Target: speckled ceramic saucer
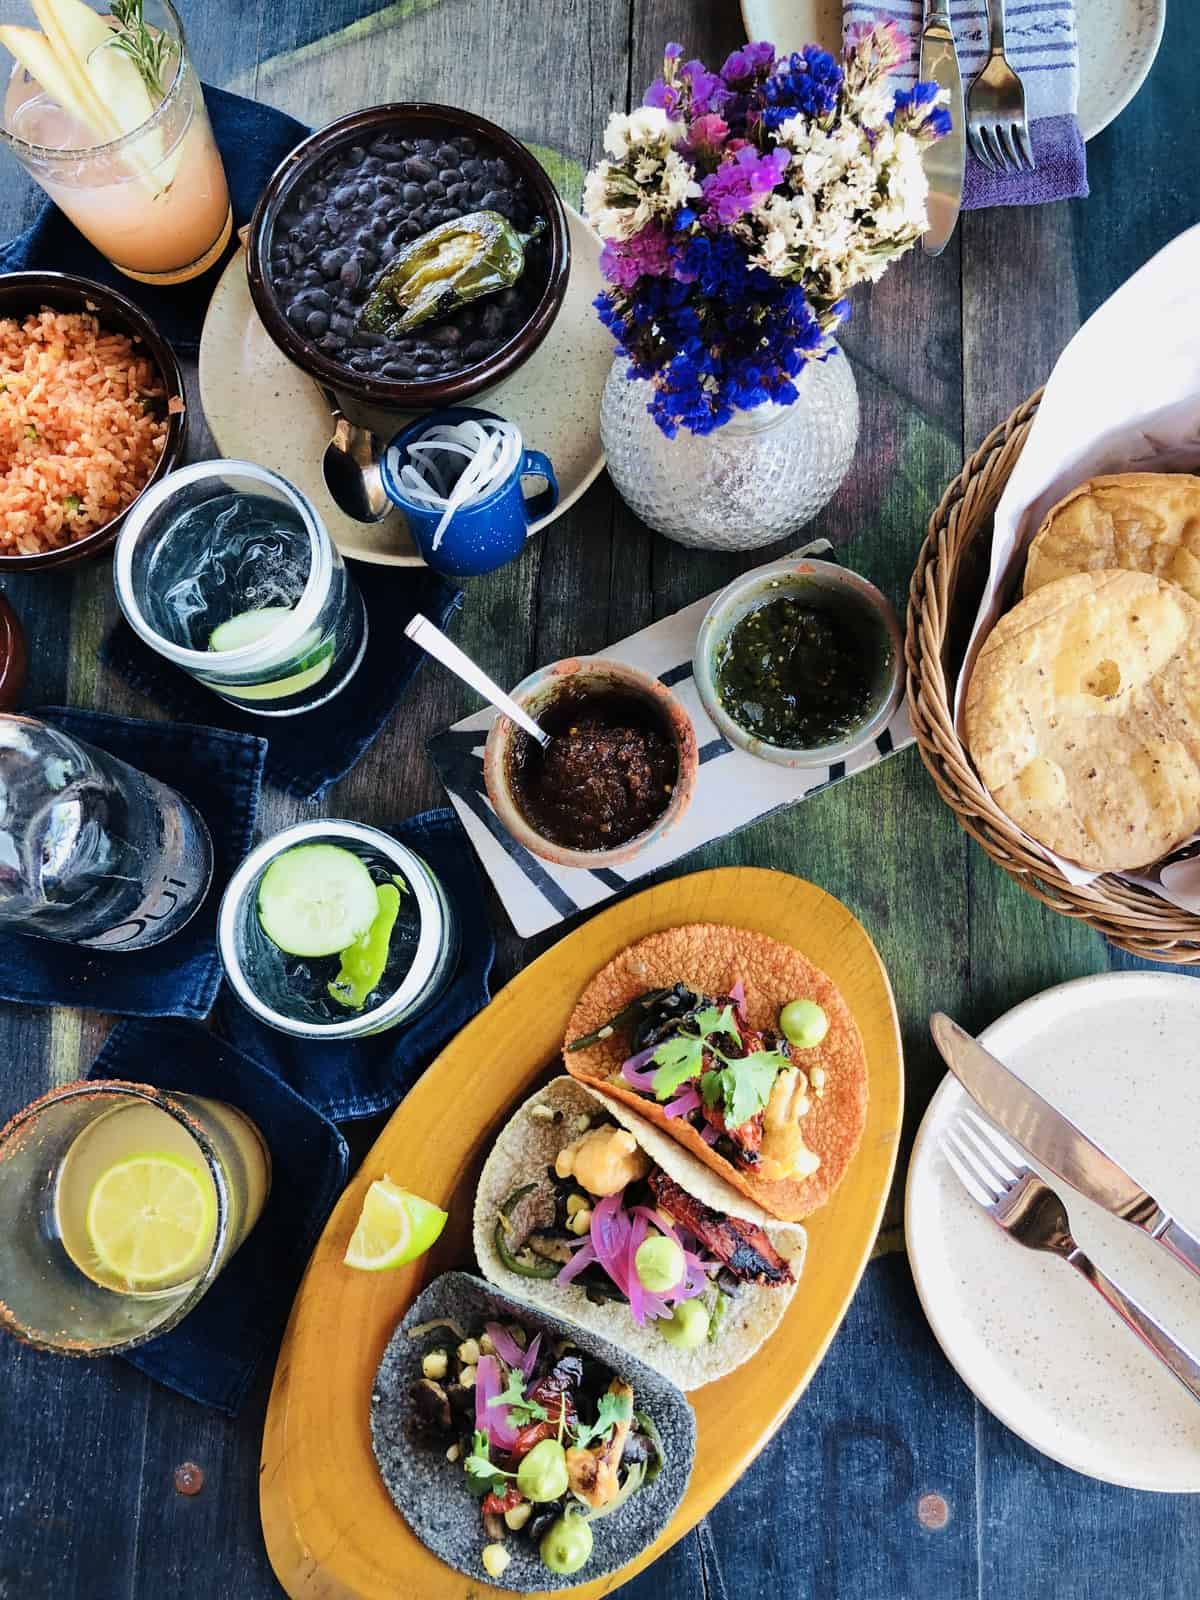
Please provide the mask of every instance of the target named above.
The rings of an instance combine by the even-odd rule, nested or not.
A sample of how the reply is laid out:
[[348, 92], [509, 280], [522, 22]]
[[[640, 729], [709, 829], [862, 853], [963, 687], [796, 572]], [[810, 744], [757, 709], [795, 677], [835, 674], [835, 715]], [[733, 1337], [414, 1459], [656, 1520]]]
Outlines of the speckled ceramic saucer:
[[[934, 1333], [959, 1374], [986, 1407], [1035, 1448], [1084, 1474], [1127, 1487], [1173, 1492], [1200, 1492], [1200, 1408], [1063, 1261], [1027, 1250], [1008, 1238], [966, 1194], [940, 1152], [939, 1133], [969, 1097], [949, 1075], [935, 1095], [919, 1130], [907, 1180], [906, 1244], [920, 1298]], [[1195, 1182], [1200, 1146], [1200, 981], [1179, 974], [1121, 973], [1082, 979], [1044, 992], [1007, 1013], [981, 1035], [984, 1043], [1101, 1144], [1191, 1229], [1200, 1232], [1200, 1189]], [[1045, 1173], [1066, 1202], [1074, 1234], [1083, 1249], [1186, 1344], [1200, 1347], [1200, 1283], [1153, 1243]]]
[[[1080, 83], [1077, 114], [1084, 140], [1092, 139], [1119, 114], [1139, 90], [1157, 54], [1165, 20], [1166, 0], [1076, 0], [1080, 69]], [[795, 50], [811, 40], [834, 52], [840, 49], [843, 0], [741, 0], [743, 19], [750, 38], [772, 40], [780, 49]]]
[[[378, 524], [359, 523], [338, 510], [325, 487], [320, 464], [332, 430], [327, 408], [313, 382], [284, 356], [267, 334], [254, 309], [247, 286], [244, 250], [230, 261], [214, 293], [204, 325], [199, 358], [200, 397], [208, 424], [221, 454], [266, 465], [302, 489], [316, 507], [344, 556], [385, 565], [421, 565], [401, 513], [394, 509]], [[554, 463], [561, 495], [554, 512], [532, 525], [531, 533], [544, 529], [573, 504], [598, 475], [604, 463], [599, 431], [599, 399], [613, 358], [612, 338], [599, 322], [591, 303], [603, 286], [598, 264], [599, 242], [577, 212], [567, 206], [572, 254], [569, 283], [562, 308], [545, 340], [525, 364], [505, 382], [472, 399], [519, 425], [527, 446], [544, 451]], [[369, 425], [386, 440], [404, 424], [404, 418], [354, 410], [355, 419]]]

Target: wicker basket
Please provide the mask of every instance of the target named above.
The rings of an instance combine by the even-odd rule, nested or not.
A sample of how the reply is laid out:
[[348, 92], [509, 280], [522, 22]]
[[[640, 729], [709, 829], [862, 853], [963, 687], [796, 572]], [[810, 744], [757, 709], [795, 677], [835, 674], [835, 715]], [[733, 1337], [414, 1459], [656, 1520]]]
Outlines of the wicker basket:
[[957, 668], [949, 666], [952, 628], [957, 637], [975, 611], [954, 610], [965, 562], [983, 555], [994, 511], [1031, 426], [1042, 391], [1026, 400], [984, 440], [946, 491], [931, 518], [910, 588], [906, 649], [909, 704], [918, 747], [940, 793], [969, 835], [1020, 885], [1051, 909], [1089, 924], [1123, 950], [1152, 961], [1200, 965], [1200, 916], [1184, 911], [1155, 894], [1104, 874], [1083, 887], [1072, 886], [1043, 854], [1025, 838], [985, 790], [954, 727], [953, 700]]

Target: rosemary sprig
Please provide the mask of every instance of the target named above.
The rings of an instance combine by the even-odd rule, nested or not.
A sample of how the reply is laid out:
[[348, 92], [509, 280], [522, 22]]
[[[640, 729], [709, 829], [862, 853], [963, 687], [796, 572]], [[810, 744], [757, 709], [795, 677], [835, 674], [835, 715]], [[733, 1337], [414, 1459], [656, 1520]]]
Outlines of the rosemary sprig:
[[119, 49], [133, 62], [148, 89], [160, 98], [164, 95], [163, 70], [173, 50], [173, 42], [165, 31], [152, 29], [144, 21], [143, 0], [110, 0], [111, 14], [117, 25], [110, 42], [113, 48]]

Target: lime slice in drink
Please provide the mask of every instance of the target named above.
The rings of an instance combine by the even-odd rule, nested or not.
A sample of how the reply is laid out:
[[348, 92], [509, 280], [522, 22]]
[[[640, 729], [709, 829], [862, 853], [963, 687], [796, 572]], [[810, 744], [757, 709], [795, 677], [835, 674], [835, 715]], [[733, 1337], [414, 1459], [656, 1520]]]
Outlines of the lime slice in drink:
[[[328, 673], [333, 657], [333, 640], [318, 642], [299, 662], [296, 670], [283, 678], [260, 684], [223, 685], [221, 690], [239, 700], [268, 701], [300, 693], [318, 683]], [[214, 629], [208, 644], [209, 651], [219, 653], [236, 650], [263, 640], [291, 613], [291, 608], [275, 606], [256, 609], [236, 615]]]
[[327, 986], [329, 994], [335, 1001], [351, 1010], [361, 1010], [370, 994], [380, 982], [387, 964], [392, 934], [399, 912], [401, 901], [401, 889], [394, 883], [377, 886], [377, 913], [368, 930], [358, 939], [342, 951], [340, 969], [335, 979]]
[[364, 863], [351, 851], [333, 844], [317, 844], [295, 846], [276, 857], [263, 874], [258, 891], [258, 912], [260, 924], [267, 937], [287, 954], [310, 958], [338, 954], [366, 934], [375, 920], [379, 909], [376, 887]]
[[399, 1187], [386, 1176], [370, 1184], [359, 1219], [344, 1257], [345, 1264], [357, 1270], [382, 1271], [410, 1262], [426, 1252], [438, 1238], [447, 1220], [447, 1213], [420, 1197]]
[[168, 1153], [148, 1153], [127, 1158], [108, 1167], [96, 1181], [87, 1203], [86, 1228], [91, 1245], [104, 1271], [136, 1288], [145, 1289], [181, 1283], [199, 1274], [213, 1239], [217, 1214], [215, 1189], [205, 1169]]

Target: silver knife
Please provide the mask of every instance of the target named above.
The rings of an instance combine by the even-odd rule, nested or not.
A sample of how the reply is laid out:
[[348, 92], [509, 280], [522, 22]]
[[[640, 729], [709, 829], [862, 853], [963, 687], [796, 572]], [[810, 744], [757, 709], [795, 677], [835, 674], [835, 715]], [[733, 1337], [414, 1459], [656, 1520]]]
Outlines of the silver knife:
[[988, 1116], [1047, 1168], [1111, 1214], [1139, 1228], [1200, 1277], [1200, 1242], [1099, 1146], [949, 1017], [936, 1012], [929, 1021], [935, 1044], [949, 1068]]
[[965, 153], [965, 115], [961, 78], [947, 0], [925, 0], [925, 15], [920, 44], [919, 80], [935, 82], [948, 93], [947, 109], [951, 119], [951, 130], [927, 148], [924, 157], [924, 166], [929, 184], [927, 205], [928, 227], [922, 239], [923, 250], [930, 256], [940, 255], [953, 233], [961, 206]]

